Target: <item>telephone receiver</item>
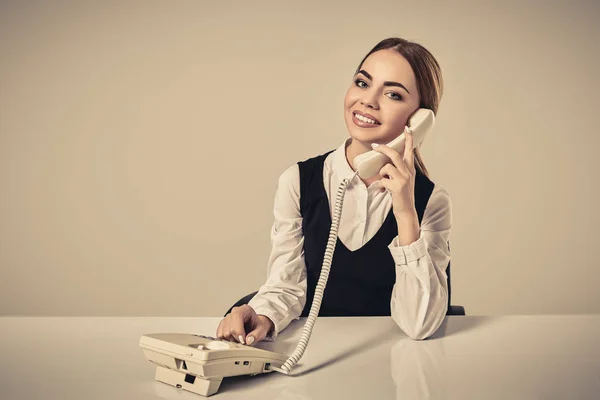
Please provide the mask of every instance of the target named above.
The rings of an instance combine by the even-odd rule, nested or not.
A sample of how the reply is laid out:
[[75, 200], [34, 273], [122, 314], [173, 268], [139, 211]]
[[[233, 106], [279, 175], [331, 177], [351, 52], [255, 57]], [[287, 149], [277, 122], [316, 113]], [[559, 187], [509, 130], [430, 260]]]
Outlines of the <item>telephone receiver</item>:
[[[377, 174], [384, 165], [392, 162], [390, 158], [384, 154], [373, 150], [363, 153], [354, 158], [354, 166], [360, 178], [367, 179]], [[431, 109], [420, 108], [411, 115], [408, 122], [408, 126], [413, 135], [413, 148], [419, 146], [427, 135], [433, 128], [435, 120], [435, 115]], [[393, 148], [402, 155], [405, 148], [405, 136], [403, 131], [399, 136], [386, 145]]]

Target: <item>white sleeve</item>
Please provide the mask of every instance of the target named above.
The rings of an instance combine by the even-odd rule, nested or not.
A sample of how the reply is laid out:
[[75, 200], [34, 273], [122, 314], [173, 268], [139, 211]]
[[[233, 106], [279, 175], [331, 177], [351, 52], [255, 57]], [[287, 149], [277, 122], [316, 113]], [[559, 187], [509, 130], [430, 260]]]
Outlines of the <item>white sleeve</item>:
[[302, 217], [300, 211], [299, 166], [295, 163], [280, 175], [274, 201], [274, 223], [271, 230], [271, 240], [272, 248], [268, 263], [266, 283], [262, 285], [255, 296], [248, 304], [259, 314], [264, 315], [273, 321], [274, 329], [264, 340], [269, 341], [275, 340], [279, 332], [286, 328], [292, 320], [298, 319], [304, 308], [306, 301], [307, 280], [303, 246], [304, 240], [302, 225]]
[[396, 264], [396, 280], [392, 293], [390, 306], [392, 318], [405, 333], [412, 339], [419, 340], [429, 337], [437, 330], [444, 320], [448, 306], [448, 293], [446, 269], [450, 260], [449, 238], [452, 221], [452, 214], [450, 197], [444, 188], [435, 186], [423, 216], [419, 237], [414, 243], [399, 247], [397, 235], [388, 247]]

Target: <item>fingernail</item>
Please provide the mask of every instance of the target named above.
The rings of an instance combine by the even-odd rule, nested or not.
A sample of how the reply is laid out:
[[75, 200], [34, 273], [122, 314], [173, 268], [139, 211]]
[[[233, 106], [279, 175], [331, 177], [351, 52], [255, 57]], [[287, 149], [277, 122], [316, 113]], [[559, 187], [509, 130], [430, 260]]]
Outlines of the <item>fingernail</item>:
[[251, 336], [250, 335], [247, 339], [247, 344], [250, 345], [254, 342], [254, 338]]
[[379, 146], [379, 144], [375, 143], [373, 143], [371, 144], [372, 148], [375, 148]]
[[240, 343], [244, 344], [244, 341], [242, 335], [239, 335], [238, 338]]

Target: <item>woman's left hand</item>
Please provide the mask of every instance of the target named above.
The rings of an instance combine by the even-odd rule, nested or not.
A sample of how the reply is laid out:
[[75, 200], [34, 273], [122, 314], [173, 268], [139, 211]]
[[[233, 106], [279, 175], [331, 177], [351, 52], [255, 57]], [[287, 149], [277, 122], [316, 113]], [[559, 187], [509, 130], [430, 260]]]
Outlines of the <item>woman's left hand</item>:
[[406, 138], [403, 158], [399, 152], [383, 144], [373, 147], [374, 150], [384, 154], [392, 160], [393, 164], [388, 163], [381, 168], [379, 173], [382, 178], [380, 181], [383, 187], [391, 193], [393, 201], [393, 212], [396, 218], [404, 218], [416, 214], [416, 210], [414, 202], [414, 191], [416, 170], [414, 164], [413, 136], [409, 129], [405, 127], [404, 134]]

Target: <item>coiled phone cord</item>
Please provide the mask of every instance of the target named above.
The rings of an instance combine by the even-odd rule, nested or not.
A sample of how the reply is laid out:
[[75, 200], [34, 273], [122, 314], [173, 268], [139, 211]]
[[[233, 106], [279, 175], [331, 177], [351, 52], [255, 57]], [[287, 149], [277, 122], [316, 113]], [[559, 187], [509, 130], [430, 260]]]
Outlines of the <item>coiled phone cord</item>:
[[358, 174], [357, 170], [352, 178], [343, 180], [338, 189], [337, 195], [330, 232], [320, 276], [316, 287], [314, 296], [310, 311], [303, 329], [302, 335], [294, 352], [283, 365], [279, 368], [272, 366], [272, 370], [288, 375], [293, 368], [303, 355], [306, 348], [319, 312], [324, 291], [328, 278], [333, 255], [337, 241], [339, 221], [345, 192], [348, 185]]

